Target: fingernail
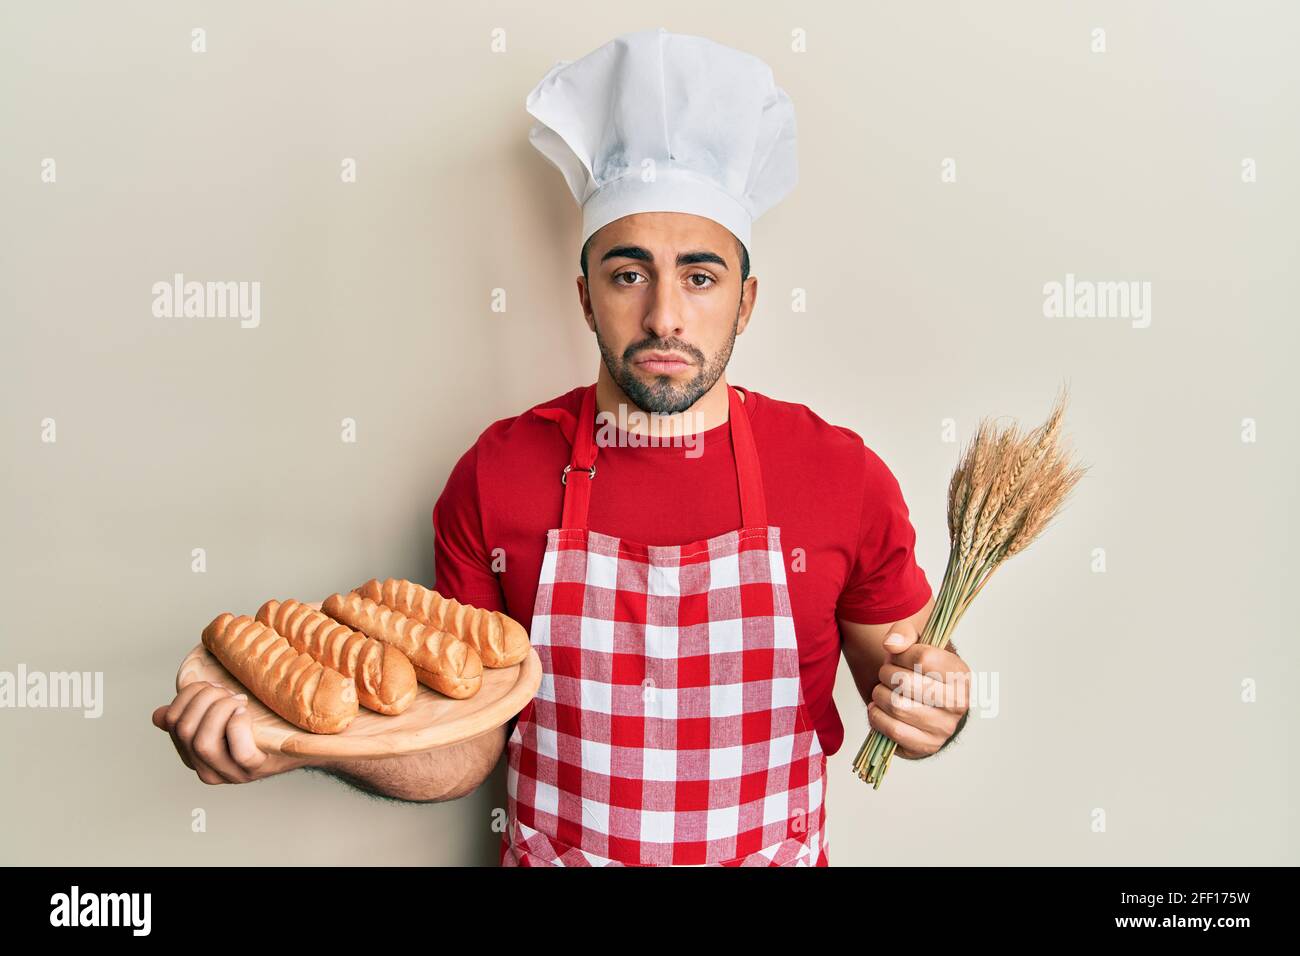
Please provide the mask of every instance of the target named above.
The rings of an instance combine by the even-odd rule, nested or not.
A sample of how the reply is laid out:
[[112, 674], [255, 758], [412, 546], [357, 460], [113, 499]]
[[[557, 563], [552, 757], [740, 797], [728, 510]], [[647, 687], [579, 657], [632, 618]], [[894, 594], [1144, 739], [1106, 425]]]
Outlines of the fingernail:
[[239, 699], [247, 701], [247, 694], [242, 693], [235, 695], [235, 699]]
[[246, 708], [242, 706], [237, 708], [233, 715], [237, 716], [246, 713]]
[[884, 646], [893, 648], [898, 647], [906, 643], [906, 639], [903, 635], [895, 633], [890, 635], [884, 642]]

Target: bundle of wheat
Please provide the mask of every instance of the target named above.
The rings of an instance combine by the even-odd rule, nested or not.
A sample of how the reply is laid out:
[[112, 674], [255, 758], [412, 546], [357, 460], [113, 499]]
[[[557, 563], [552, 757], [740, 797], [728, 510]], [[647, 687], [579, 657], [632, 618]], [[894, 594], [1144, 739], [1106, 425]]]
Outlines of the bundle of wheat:
[[[949, 560], [935, 606], [918, 642], [945, 648], [960, 617], [1000, 564], [1026, 548], [1041, 534], [1087, 469], [1072, 462], [1070, 453], [1061, 446], [1060, 431], [1067, 398], [1064, 387], [1046, 423], [1023, 435], [1017, 425], [998, 430], [989, 419], [982, 419], [950, 480], [948, 498]], [[879, 788], [897, 743], [873, 729], [855, 757], [853, 768], [859, 778]]]

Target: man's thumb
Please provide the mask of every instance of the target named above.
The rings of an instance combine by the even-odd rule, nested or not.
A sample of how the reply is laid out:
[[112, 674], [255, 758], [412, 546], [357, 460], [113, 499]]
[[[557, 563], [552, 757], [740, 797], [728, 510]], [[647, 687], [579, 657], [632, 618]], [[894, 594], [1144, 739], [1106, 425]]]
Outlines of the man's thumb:
[[895, 631], [888, 636], [884, 641], [884, 645], [887, 651], [891, 653], [897, 653], [904, 650], [914, 642], [914, 638], [899, 631]]

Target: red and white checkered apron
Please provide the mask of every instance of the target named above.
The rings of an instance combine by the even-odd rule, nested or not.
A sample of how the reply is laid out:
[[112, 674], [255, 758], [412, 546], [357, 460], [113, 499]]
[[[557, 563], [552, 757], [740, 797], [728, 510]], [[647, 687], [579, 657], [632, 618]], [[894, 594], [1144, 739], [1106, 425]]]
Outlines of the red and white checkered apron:
[[594, 384], [585, 393], [566, 479], [562, 528], [549, 530], [529, 637], [542, 662], [543, 678], [537, 694], [521, 713], [508, 743], [508, 816], [501, 861], [506, 866], [693, 865], [827, 866], [824, 805], [826, 759], [805, 704], [779, 528], [768, 526], [759, 464], [747, 414], [736, 390], [728, 385], [730, 428], [739, 479], [743, 528], [677, 547], [648, 545], [593, 531], [586, 525], [596, 457]]

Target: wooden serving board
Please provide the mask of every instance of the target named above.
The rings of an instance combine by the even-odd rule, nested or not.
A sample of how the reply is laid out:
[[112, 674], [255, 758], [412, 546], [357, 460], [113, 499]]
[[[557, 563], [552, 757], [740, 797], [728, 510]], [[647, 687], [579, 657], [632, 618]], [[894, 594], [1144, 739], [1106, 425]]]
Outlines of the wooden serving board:
[[[419, 683], [415, 700], [401, 715], [385, 715], [360, 707], [358, 714], [343, 732], [335, 734], [312, 734], [290, 723], [264, 705], [255, 694], [243, 687], [200, 642], [182, 661], [176, 677], [177, 691], [197, 680], [217, 682], [237, 693], [248, 694], [247, 708], [252, 717], [254, 741], [262, 751], [298, 756], [314, 756], [358, 759], [400, 755], [432, 749], [467, 740], [503, 725], [524, 708], [540, 687], [542, 668], [537, 652], [531, 648], [525, 661], [507, 668], [484, 668], [481, 688], [469, 699], [452, 699]], [[310, 604], [319, 610], [320, 602]]]

